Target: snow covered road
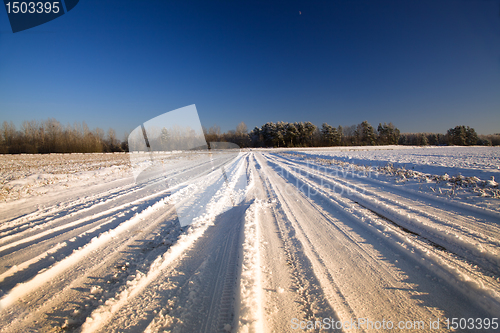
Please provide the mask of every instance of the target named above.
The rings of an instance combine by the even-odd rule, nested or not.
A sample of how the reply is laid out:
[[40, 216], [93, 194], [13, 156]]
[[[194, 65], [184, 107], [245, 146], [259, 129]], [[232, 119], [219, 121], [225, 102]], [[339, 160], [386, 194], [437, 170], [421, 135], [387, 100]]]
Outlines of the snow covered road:
[[[179, 179], [186, 175], [184, 183], [169, 188], [161, 175], [136, 185], [130, 177], [122, 178], [128, 167], [121, 165], [122, 176], [109, 180], [109, 166], [93, 176], [98, 180], [86, 188], [74, 184], [71, 191], [60, 189], [49, 196], [31, 196], [0, 204], [0, 332], [164, 332], [291, 332], [304, 330], [327, 331], [341, 327], [340, 331], [448, 332], [446, 318], [458, 318], [458, 331], [498, 332], [500, 308], [500, 216], [498, 210], [450, 199], [431, 193], [417, 191], [374, 174], [368, 175], [345, 165], [325, 164], [300, 155], [270, 151], [251, 151], [242, 153], [222, 170], [206, 171], [203, 161], [189, 160], [170, 171]], [[196, 212], [196, 221], [182, 228], [175, 209], [184, 205]]]

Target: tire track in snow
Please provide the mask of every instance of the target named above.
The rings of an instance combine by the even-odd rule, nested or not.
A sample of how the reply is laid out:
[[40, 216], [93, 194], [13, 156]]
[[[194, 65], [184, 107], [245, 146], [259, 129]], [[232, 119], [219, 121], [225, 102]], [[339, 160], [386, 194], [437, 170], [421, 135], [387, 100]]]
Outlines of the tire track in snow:
[[[238, 325], [237, 327], [239, 332], [265, 332], [264, 315], [263, 310], [262, 277], [260, 246], [261, 238], [259, 224], [259, 212], [262, 206], [260, 199], [255, 198], [255, 191], [252, 191], [252, 201], [249, 207], [245, 213], [243, 233], [242, 258], [240, 273], [239, 294]], [[254, 188], [255, 184], [256, 171], [254, 165], [249, 163], [253, 162], [253, 156], [248, 155], [247, 158], [247, 173], [249, 181], [249, 188]]]
[[[92, 217], [99, 217], [119, 211], [125, 207], [139, 203], [144, 200], [144, 196], [140, 196], [140, 192], [145, 192], [155, 186], [161, 185], [165, 188], [162, 194], [171, 190], [174, 188], [167, 188], [166, 179], [174, 174], [176, 178], [205, 166], [196, 165], [192, 166], [179, 172], [172, 171], [163, 173], [140, 184], [125, 186], [125, 189], [119, 191], [111, 190], [91, 196], [84, 201], [79, 199], [64, 203], [59, 203], [56, 205], [13, 220], [11, 222], [1, 224], [7, 226], [11, 229], [20, 228], [15, 234], [6, 235], [0, 238], [0, 243], [6, 243], [11, 240], [17, 238], [23, 238], [17, 242], [22, 243], [23, 239], [35, 237], [29, 235], [33, 230], [46, 229], [50, 228], [56, 232], [66, 227], [70, 228], [78, 225], [78, 221], [71, 222], [64, 225], [58, 225], [55, 223], [63, 223], [65, 219], [70, 218], [75, 215], [90, 215], [80, 220], [82, 224]], [[126, 203], [94, 213], [91, 212], [97, 209], [104, 205], [108, 205], [119, 200], [123, 201], [127, 199]], [[135, 194], [138, 199], [126, 198]], [[9, 245], [0, 246], [0, 252]], [[27, 219], [27, 226], [21, 223]], [[50, 234], [50, 230], [44, 231]], [[24, 230], [29, 227], [29, 230]]]
[[[308, 321], [328, 317], [338, 319], [340, 314], [353, 317], [354, 313], [345, 302], [334, 281], [326, 270], [323, 263], [305, 239], [304, 235], [300, 233], [295, 215], [290, 212], [290, 193], [285, 197], [276, 181], [274, 172], [265, 164], [261, 155], [255, 155], [255, 163], [259, 170], [260, 181], [263, 185], [262, 191], [267, 199], [282, 242], [287, 260], [287, 265], [292, 271], [291, 279], [298, 295], [298, 300], [302, 310], [295, 318]], [[280, 321], [286, 323], [282, 328], [289, 329], [292, 318], [281, 318]], [[332, 299], [338, 300], [334, 305], [331, 301]]]
[[[260, 290], [263, 302], [246, 324], [254, 323], [255, 331], [269, 330], [290, 331], [290, 309], [295, 308], [298, 319], [313, 320], [315, 316], [330, 315], [349, 318], [362, 316], [377, 320], [377, 316], [399, 311], [414, 319], [425, 314], [436, 315], [478, 314], [479, 310], [470, 307], [467, 297], [452, 294], [458, 289], [452, 286], [455, 280], [449, 269], [431, 268], [444, 265], [457, 266], [456, 260], [444, 256], [436, 257], [435, 250], [411, 235], [406, 234], [368, 209], [359, 206], [349, 199], [336, 197], [333, 193], [325, 191], [313, 198], [304, 197], [291, 179], [282, 178], [260, 155], [256, 160], [251, 152], [249, 160], [255, 179], [260, 192], [255, 195], [262, 202], [248, 200], [240, 206], [222, 213], [213, 210], [214, 222], [175, 257], [167, 260], [167, 253], [188, 239], [198, 229], [193, 225], [166, 253], [154, 252], [153, 263], [147, 266], [146, 275], [138, 271], [110, 294], [88, 285], [95, 275], [99, 279], [115, 266], [123, 269], [123, 255], [106, 259], [106, 255], [125, 248], [132, 236], [124, 232], [86, 256], [70, 269], [57, 275], [43, 287], [54, 295], [35, 295], [31, 293], [19, 298], [9, 310], [24, 306], [23, 319], [0, 309], [0, 323], [6, 324], [0, 331], [25, 331], [35, 328], [28, 323], [43, 320], [36, 328], [41, 330], [54, 329], [47, 324], [60, 320], [60, 306], [68, 313], [72, 302], [78, 299], [76, 295], [102, 295], [103, 304], [80, 313], [94, 319], [85, 325], [89, 330], [134, 332], [139, 331], [156, 332], [164, 329], [192, 331], [210, 331], [227, 329], [244, 331], [249, 325], [245, 326], [244, 303], [257, 298]], [[257, 266], [249, 270], [251, 280], [241, 276], [240, 306], [238, 300], [236, 263], [241, 243], [241, 230], [258, 239], [243, 250], [243, 261], [257, 251], [264, 267], [259, 274]], [[158, 213], [170, 207], [166, 204], [143, 221], [147, 233], [160, 221]], [[77, 330], [82, 321], [64, 323], [64, 319], [56, 329]], [[222, 184], [224, 200], [230, 205], [230, 195]], [[310, 179], [303, 182], [312, 189], [317, 185]], [[243, 286], [252, 291], [248, 298], [243, 296]], [[130, 230], [140, 231], [142, 223], [136, 223]], [[460, 292], [466, 294], [469, 289], [466, 283], [458, 281], [465, 288]], [[288, 300], [291, 304], [278, 304], [273, 300]], [[62, 290], [51, 290], [50, 286], [65, 286]], [[293, 281], [289, 284], [282, 285], [273, 281]], [[281, 277], [268, 278], [271, 272]], [[257, 245], [263, 240], [273, 240], [265, 244]], [[443, 281], [434, 281], [437, 273]], [[39, 257], [44, 259], [46, 253], [40, 252]], [[272, 159], [272, 163], [280, 163], [279, 159]], [[144, 206], [148, 209], [154, 200]], [[88, 291], [75, 290], [88, 287]], [[235, 174], [230, 172], [232, 182]]]
[[[382, 201], [398, 206], [404, 210], [433, 219], [435, 223], [445, 226], [452, 226], [458, 230], [473, 237], [483, 239], [495, 246], [499, 246], [500, 225], [496, 222], [500, 217], [500, 213], [470, 205], [463, 202], [457, 202], [404, 188], [368, 177], [364, 171], [356, 173], [339, 167], [329, 167], [321, 164], [299, 161], [279, 155], [279, 160], [293, 167], [304, 167], [310, 175], [318, 175], [324, 179], [332, 180], [360, 193], [366, 193]], [[453, 214], [450, 219], [451, 207], [458, 209], [464, 216]], [[448, 215], [445, 220], [440, 216], [444, 209]], [[409, 195], [417, 200], [408, 200]]]
[[[56, 237], [48, 238], [46, 244], [42, 241], [44, 237], [36, 241], [30, 240], [33, 245], [20, 252], [16, 252], [11, 255], [4, 258], [3, 265], [7, 265], [12, 262], [16, 264], [11, 267], [0, 275], [1, 288], [4, 292], [8, 292], [15, 284], [26, 281], [36, 275], [41, 270], [46, 269], [58, 261], [62, 260], [71, 256], [73, 252], [78, 250], [100, 235], [111, 232], [111, 233], [123, 223], [125, 223], [151, 206], [164, 199], [168, 191], [155, 196], [151, 196], [138, 200], [135, 204], [123, 205], [119, 208], [113, 209], [114, 213], [108, 214], [100, 214], [100, 216], [94, 216], [90, 219], [84, 218], [85, 221], [92, 222], [79, 228], [69, 229], [67, 232]], [[38, 250], [38, 249], [49, 248], [33, 258], [29, 257]], [[30, 259], [23, 261], [23, 258], [30, 258]], [[79, 224], [82, 223], [80, 219]]]
[[[157, 317], [148, 319], [152, 315], [143, 311], [150, 305], [156, 304], [161, 295], [157, 295], [156, 290], [169, 290], [179, 288], [172, 285], [167, 276], [172, 275], [176, 267], [184, 262], [187, 250], [197, 246], [206, 231], [213, 223], [217, 223], [217, 216], [225, 212], [231, 204], [231, 196], [239, 193], [231, 193], [243, 169], [243, 158], [239, 157], [233, 168], [226, 171], [230, 173], [230, 187], [225, 187], [223, 176], [220, 175], [214, 189], [220, 188], [215, 196], [210, 195], [203, 197], [207, 202], [205, 206], [208, 214], [202, 216], [199, 220], [190, 226], [190, 231], [183, 237], [164, 254], [157, 258], [147, 274], [139, 276], [130, 283], [130, 287], [123, 291], [112, 300], [94, 311], [82, 328], [82, 332], [105, 331], [111, 331], [118, 330], [117, 325], [120, 331], [126, 330], [131, 331], [137, 330], [137, 325], [144, 328], [145, 320], [150, 322], [149, 327], [161, 327], [169, 325], [172, 321], [171, 317], [167, 314], [160, 312]], [[210, 317], [210, 321], [217, 324], [226, 317], [225, 313], [234, 309], [226, 307], [219, 307], [217, 319]], [[180, 312], [176, 317], [197, 315], [188, 309]], [[218, 263], [236, 269], [236, 262], [231, 263], [223, 260]], [[241, 235], [237, 232], [230, 232], [232, 243], [228, 240], [229, 244], [239, 244], [232, 238]], [[236, 256], [239, 251], [228, 251]], [[226, 218], [224, 224], [232, 221]], [[193, 266], [188, 259], [187, 264]], [[208, 324], [204, 323], [198, 329]], [[201, 263], [195, 267], [202, 267]], [[132, 321], [125, 320], [132, 317]], [[244, 192], [238, 194], [245, 196]], [[228, 231], [222, 228], [218, 230]], [[221, 287], [225, 286], [224, 282]]]
[[[152, 261], [149, 255], [160, 251], [162, 254], [179, 235], [180, 231], [173, 206], [166, 206], [164, 210], [158, 210], [140, 223], [136, 224], [126, 232], [120, 235], [90, 254], [67, 270], [43, 284], [36, 290], [20, 299], [8, 309], [0, 312], [0, 322], [9, 323], [6, 327], [6, 331], [24, 332], [34, 328], [44, 331], [49, 327], [72, 329], [82, 324], [89, 312], [115, 293], [120, 288], [127, 283], [129, 279], [148, 267]], [[154, 241], [151, 247], [142, 240], [145, 236]]]
[[99, 221], [103, 219], [112, 217], [116, 212], [121, 213], [124, 209], [128, 209], [130, 207], [135, 207], [158, 197], [162, 197], [169, 193], [171, 189], [167, 189], [161, 192], [153, 194], [109, 209], [77, 220], [57, 227], [54, 227], [31, 236], [24, 237], [20, 234], [21, 239], [7, 244], [0, 247], [0, 254], [5, 255], [7, 250], [18, 251], [21, 245], [30, 245], [43, 240], [52, 238], [66, 231], [94, 220]]
[[[41, 210], [5, 221], [0, 226], [0, 244], [16, 238], [24, 238], [31, 233], [31, 229], [52, 228], [56, 227], [66, 219], [75, 215], [92, 214], [91, 211], [104, 205], [109, 205], [114, 201], [123, 200], [128, 196], [134, 195], [138, 196], [139, 192], [143, 192], [155, 186], [166, 184], [165, 179], [172, 177], [182, 178], [184, 176], [190, 177], [194, 171], [198, 177], [205, 174], [213, 167], [218, 167], [225, 160], [219, 156], [211, 162], [203, 159], [201, 164], [190, 161], [185, 161], [180, 166], [180, 171], [176, 169], [170, 170], [165, 170], [159, 175], [155, 175], [139, 184], [135, 184], [122, 186], [118, 189], [115, 188], [94, 194], [83, 199], [79, 199], [61, 202]], [[138, 200], [130, 198], [128, 201]], [[107, 210], [112, 212], [112, 208]]]
[[[385, 237], [381, 238], [389, 242], [394, 235], [393, 244], [399, 244], [404, 248], [411, 251], [410, 256], [440, 278], [448, 282], [451, 287], [470, 299], [488, 313], [494, 314], [496, 310], [500, 308], [498, 288], [496, 284], [486, 280], [484, 276], [471, 268], [470, 265], [465, 265], [459, 261], [448, 257], [441, 253], [437, 252], [430, 246], [420, 241], [411, 239], [409, 236], [401, 232], [399, 228], [391, 227], [386, 221], [379, 218], [367, 210], [362, 208], [349, 199], [328, 189], [321, 188], [307, 177], [288, 169], [286, 173], [280, 176], [286, 175], [285, 179], [290, 178], [290, 185], [314, 189], [309, 193], [316, 193], [310, 199], [318, 196], [324, 198], [328, 202], [340, 210], [354, 215], [353, 221], [355, 221], [368, 230], [373, 228], [376, 234], [380, 231]], [[271, 158], [277, 167], [284, 168], [283, 164], [279, 164], [276, 160]]]
[[[457, 228], [459, 224], [454, 222], [450, 216], [452, 212], [440, 210], [440, 215], [449, 215], [446, 221], [439, 217], [421, 210], [411, 209], [411, 202], [404, 198], [393, 199], [384, 197], [380, 192], [376, 192], [350, 183], [347, 179], [331, 175], [326, 175], [307, 167], [307, 177], [298, 174], [294, 169], [286, 167], [286, 170], [302, 180], [315, 183], [317, 188], [326, 186], [340, 189], [343, 196], [385, 218], [398, 226], [408, 230], [453, 253], [471, 262], [480, 266], [488, 273], [500, 277], [500, 240], [497, 234], [497, 239], [485, 238], [482, 234]], [[284, 164], [277, 160], [273, 161], [283, 168]], [[297, 167], [298, 164], [288, 162], [287, 164]]]
[[[79, 263], [79, 259], [88, 259], [90, 254], [95, 252], [99, 248], [110, 242], [111, 239], [115, 240], [110, 245], [121, 245], [121, 243], [116, 243], [116, 238], [122, 234], [127, 241], [130, 237], [122, 231], [128, 231], [130, 228], [142, 224], [137, 224], [139, 220], [143, 221], [149, 214], [147, 212], [161, 210], [161, 205], [173, 199], [181, 199], [181, 201], [190, 197], [197, 192], [191, 192], [191, 185], [183, 188], [166, 200], [162, 196], [163, 193], [157, 193], [143, 199], [152, 199], [147, 206], [147, 208], [130, 220], [126, 221], [113, 230], [93, 239], [89, 244], [85, 245], [82, 249], [75, 251], [72, 255], [61, 261], [56, 263], [52, 267], [45, 271], [40, 273], [27, 283], [19, 285], [3, 298], [0, 302], [2, 310], [11, 305], [18, 299], [37, 289], [37, 286], [45, 284], [50, 280], [56, 280], [56, 276], [61, 276], [63, 272], [69, 269], [70, 267]], [[155, 202], [155, 198], [160, 200]], [[213, 176], [209, 179], [215, 179]]]
[[[60, 226], [53, 226], [53, 220], [43, 226], [46, 230], [39, 232], [40, 225], [35, 231], [27, 230], [18, 234], [0, 239], [5, 242], [14, 237], [19, 240], [0, 246], [0, 253], [3, 257], [3, 267], [9, 267], [0, 274], [0, 282], [4, 281], [1, 286], [4, 293], [9, 291], [15, 284], [22, 282], [36, 275], [39, 271], [47, 268], [54, 263], [55, 257], [59, 260], [70, 255], [75, 250], [83, 246], [91, 239], [116, 227], [131, 216], [135, 210], [141, 211], [155, 200], [169, 194], [174, 188], [161, 189], [153, 194], [147, 194], [153, 185], [161, 185], [165, 183], [164, 178], [160, 177], [147, 182], [147, 186], [138, 185], [133, 189], [125, 192], [120, 196], [114, 196], [112, 200], [106, 200], [91, 208], [80, 211], [78, 215], [83, 215], [83, 218], [61, 224], [73, 216], [64, 216], [56, 220]], [[128, 200], [123, 204], [105, 209], [92, 214], [90, 210], [99, 209], [100, 204], [108, 204], [118, 199], [121, 201]], [[180, 175], [199, 168], [201, 166], [193, 166], [178, 172], [170, 172]], [[136, 200], [129, 200], [131, 193], [135, 198], [143, 192], [147, 192]], [[216, 159], [215, 164], [221, 162]], [[35, 235], [28, 235], [36, 231]], [[23, 256], [28, 258], [23, 260]]]
[[129, 228], [143, 220], [154, 211], [159, 209], [165, 205], [165, 201], [162, 199], [135, 216], [131, 219], [124, 222], [114, 229], [99, 236], [94, 238], [81, 249], [76, 251], [71, 255], [60, 261], [49, 269], [39, 274], [29, 281], [18, 285], [10, 290], [10, 292], [0, 300], [0, 311], [4, 310], [10, 306], [21, 297], [36, 290], [39, 286], [58, 276], [91, 253], [111, 240], [122, 233], [128, 231]]
[[[410, 319], [428, 315], [433, 312], [421, 311], [407, 293], [398, 291], [404, 288], [416, 292], [410, 285], [404, 282], [400, 272], [384, 262], [383, 257], [375, 248], [369, 245], [366, 235], [362, 237], [335, 217], [324, 210], [321, 203], [317, 203], [304, 195], [293, 183], [285, 183], [275, 170], [269, 167], [268, 175], [272, 180], [272, 185], [276, 192], [281, 194], [278, 201], [285, 211], [287, 217], [292, 223], [294, 234], [300, 241], [308, 258], [313, 262], [313, 270], [320, 280], [321, 286], [331, 306], [342, 321], [363, 317], [393, 319], [398, 316]], [[386, 292], [388, 285], [393, 291]]]

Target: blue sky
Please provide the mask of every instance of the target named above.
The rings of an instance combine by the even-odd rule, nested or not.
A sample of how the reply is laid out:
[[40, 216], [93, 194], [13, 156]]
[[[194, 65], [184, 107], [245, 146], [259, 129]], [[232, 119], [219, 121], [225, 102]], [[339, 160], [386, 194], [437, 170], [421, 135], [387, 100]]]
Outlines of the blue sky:
[[162, 113], [196, 103], [202, 125], [209, 127], [217, 123], [223, 131], [234, 129], [241, 120], [251, 129], [268, 121], [311, 121], [315, 124], [350, 125], [366, 120], [375, 126], [380, 122], [392, 122], [403, 132], [445, 132], [448, 128], [463, 124], [474, 127], [481, 134], [500, 133], [500, 0], [472, 0], [314, 1], [164, 0], [82, 0], [74, 9], [61, 17], [38, 27], [12, 34], [5, 9], [0, 9], [0, 121], [12, 121], [19, 127], [23, 120], [42, 120], [52, 117], [64, 124], [84, 121], [91, 127], [114, 128], [121, 134]]

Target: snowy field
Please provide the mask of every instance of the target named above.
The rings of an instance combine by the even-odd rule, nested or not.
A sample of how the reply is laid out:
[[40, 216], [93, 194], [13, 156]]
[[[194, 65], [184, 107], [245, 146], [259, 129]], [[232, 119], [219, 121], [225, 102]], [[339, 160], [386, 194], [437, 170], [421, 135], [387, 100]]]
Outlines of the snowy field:
[[[388, 146], [378, 146], [376, 150], [369, 147], [358, 147], [348, 150], [351, 147], [341, 147], [345, 149], [324, 151], [322, 150], [317, 150], [312, 154], [318, 157], [325, 158], [332, 158], [341, 161], [353, 163], [361, 165], [384, 166], [391, 162], [396, 167], [403, 167], [407, 169], [412, 169], [431, 174], [444, 174], [455, 175], [459, 173], [465, 176], [474, 176], [484, 179], [489, 179], [493, 176], [499, 179], [500, 173], [500, 151], [499, 147], [442, 147], [430, 146], [426, 147]], [[305, 150], [306, 154], [312, 152]]]
[[126, 153], [120, 154], [60, 154], [38, 155], [0, 155], [0, 201], [8, 202], [35, 195], [60, 195], [60, 188], [81, 187], [109, 181], [114, 179], [127, 177], [130, 172], [130, 159]]
[[[167, 173], [135, 182], [128, 154], [71, 154], [0, 156], [0, 332], [277, 332], [318, 331], [371, 332], [500, 332], [500, 200], [497, 182], [500, 178], [500, 149], [496, 147], [381, 148], [351, 147], [339, 149], [244, 150], [222, 169], [186, 154], [179, 154]], [[181, 227], [177, 216], [195, 212], [196, 217], [190, 225]], [[173, 177], [180, 181], [173, 186], [167, 181]]]

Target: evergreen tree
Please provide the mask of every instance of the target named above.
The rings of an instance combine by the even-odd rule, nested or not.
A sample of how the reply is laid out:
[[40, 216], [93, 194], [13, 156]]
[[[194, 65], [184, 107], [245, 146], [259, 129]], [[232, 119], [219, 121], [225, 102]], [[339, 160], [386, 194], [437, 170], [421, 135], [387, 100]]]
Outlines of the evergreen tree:
[[376, 141], [376, 136], [373, 128], [366, 120], [359, 124], [358, 126], [355, 133], [356, 139], [357, 144], [362, 145], [375, 145]]
[[261, 129], [261, 133], [263, 138], [264, 144], [264, 146], [269, 147], [273, 147], [275, 143], [276, 126], [273, 122], [269, 122], [265, 124], [264, 124]]
[[400, 133], [399, 129], [398, 129], [391, 123], [382, 125], [380, 122], [377, 130], [378, 132], [378, 143], [383, 145], [388, 144], [390, 145], [397, 144], [399, 139]]
[[305, 142], [306, 133], [305, 126], [303, 122], [295, 122], [294, 124], [296, 128], [298, 133], [297, 138], [297, 146], [303, 146]]
[[477, 144], [478, 140], [478, 136], [474, 129], [468, 126], [461, 125], [454, 128], [450, 128], [447, 132], [448, 141], [450, 144], [463, 146], [468, 145], [473, 145]]
[[308, 121], [304, 123], [304, 131], [305, 141], [308, 146], [312, 146], [313, 136], [313, 135], [317, 128], [315, 125]]
[[478, 136], [474, 129], [468, 126], [467, 125], [466, 132], [466, 145], [476, 145], [478, 142]]
[[328, 146], [340, 145], [341, 137], [341, 136], [337, 129], [325, 123], [322, 124], [321, 134], [321, 138], [324, 143]]
[[294, 146], [294, 142], [299, 134], [297, 129], [294, 123], [287, 123], [285, 129], [285, 139], [289, 147], [293, 147]]
[[277, 147], [282, 147], [286, 146], [285, 142], [286, 130], [286, 123], [285, 123], [281, 121], [277, 123], [276, 124], [274, 138], [274, 146]]

